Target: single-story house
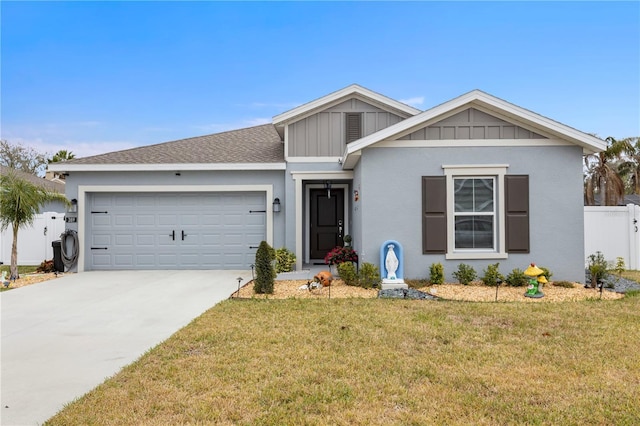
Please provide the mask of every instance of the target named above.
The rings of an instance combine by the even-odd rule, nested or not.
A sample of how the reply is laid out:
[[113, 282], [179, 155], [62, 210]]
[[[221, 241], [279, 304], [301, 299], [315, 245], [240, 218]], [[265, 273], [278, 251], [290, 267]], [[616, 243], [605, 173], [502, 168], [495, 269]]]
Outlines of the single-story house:
[[81, 246], [77, 270], [134, 269], [246, 269], [253, 265], [257, 246], [263, 239], [275, 247], [286, 247], [297, 255], [297, 268], [323, 261], [325, 254], [349, 235], [362, 261], [379, 265], [381, 244], [391, 239], [403, 246], [404, 278], [428, 277], [430, 264], [441, 262], [449, 279], [460, 263], [470, 264], [480, 273], [488, 264], [498, 262], [504, 275], [516, 268], [524, 269], [532, 262], [550, 268], [556, 279], [583, 280], [584, 272], [582, 155], [602, 151], [607, 146], [602, 140], [478, 90], [473, 91], [423, 111], [360, 86], [352, 85], [275, 116], [270, 124], [108, 153], [51, 165], [50, 170], [66, 174], [67, 198], [77, 200], [77, 221], [67, 226], [78, 231]]

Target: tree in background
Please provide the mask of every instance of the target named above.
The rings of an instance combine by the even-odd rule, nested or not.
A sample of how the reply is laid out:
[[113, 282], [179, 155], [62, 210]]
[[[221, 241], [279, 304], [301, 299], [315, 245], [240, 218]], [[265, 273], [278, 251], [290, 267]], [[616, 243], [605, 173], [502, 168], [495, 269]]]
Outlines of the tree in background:
[[585, 205], [595, 205], [595, 193], [600, 193], [601, 197], [601, 205], [615, 206], [623, 199], [625, 191], [625, 185], [623, 180], [619, 174], [617, 168], [617, 163], [623, 154], [630, 151], [630, 144], [628, 139], [617, 140], [609, 136], [606, 140], [608, 145], [606, 150], [600, 153], [585, 155], [584, 160], [585, 169], [584, 186]]
[[4, 230], [11, 226], [13, 233], [13, 238], [11, 254], [10, 276], [13, 280], [19, 278], [17, 260], [17, 251], [18, 233], [19, 229], [33, 224], [35, 217], [46, 202], [53, 201], [60, 201], [70, 204], [63, 194], [48, 191], [44, 188], [28, 181], [20, 178], [13, 172], [0, 175], [0, 198], [2, 201], [0, 204], [0, 230]]
[[44, 171], [44, 167], [47, 163], [46, 156], [29, 147], [26, 147], [19, 143], [13, 144], [5, 140], [0, 140], [0, 164], [4, 165], [13, 169], [36, 175], [41, 175]]
[[640, 137], [632, 137], [622, 140], [628, 145], [628, 149], [623, 155], [622, 160], [619, 164], [617, 169], [619, 174], [625, 182], [626, 186], [626, 192], [632, 194], [640, 194]]
[[57, 162], [61, 162], [70, 160], [75, 158], [75, 154], [74, 154], [70, 151], [64, 150], [60, 150], [55, 154], [54, 154], [52, 158], [48, 159], [47, 162], [49, 164]]

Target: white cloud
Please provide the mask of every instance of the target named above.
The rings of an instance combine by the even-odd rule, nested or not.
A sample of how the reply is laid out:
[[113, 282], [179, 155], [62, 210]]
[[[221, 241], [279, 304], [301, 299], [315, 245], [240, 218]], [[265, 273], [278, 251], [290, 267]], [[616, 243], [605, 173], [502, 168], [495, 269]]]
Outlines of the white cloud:
[[18, 143], [24, 146], [32, 148], [38, 152], [43, 154], [48, 158], [60, 150], [65, 150], [70, 151], [74, 154], [76, 158], [86, 157], [111, 152], [123, 150], [135, 147], [139, 145], [131, 141], [100, 141], [82, 142], [67, 140], [60, 142], [46, 142], [41, 138], [35, 138], [31, 139], [18, 137], [8, 140], [12, 143]]
[[399, 100], [400, 102], [416, 107], [420, 106], [424, 104], [424, 96], [418, 96], [416, 97], [415, 97], [404, 99]]

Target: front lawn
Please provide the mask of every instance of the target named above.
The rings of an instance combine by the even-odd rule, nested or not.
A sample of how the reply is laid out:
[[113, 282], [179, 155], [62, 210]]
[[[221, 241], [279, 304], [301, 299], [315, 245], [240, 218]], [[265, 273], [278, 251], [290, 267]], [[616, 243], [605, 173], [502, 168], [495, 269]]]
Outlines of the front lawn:
[[636, 294], [619, 301], [592, 301], [542, 304], [445, 302], [369, 299], [311, 300], [228, 300], [218, 305], [127, 368], [50, 419], [47, 425], [212, 424], [338, 424], [640, 424], [640, 297]]

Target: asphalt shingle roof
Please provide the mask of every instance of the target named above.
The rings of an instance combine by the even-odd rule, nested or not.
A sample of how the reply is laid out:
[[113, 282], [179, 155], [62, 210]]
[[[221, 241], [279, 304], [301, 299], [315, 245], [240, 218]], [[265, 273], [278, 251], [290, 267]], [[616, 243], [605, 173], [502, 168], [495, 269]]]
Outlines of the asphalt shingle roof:
[[272, 123], [258, 126], [208, 135], [179, 140], [86, 157], [67, 161], [66, 164], [171, 164], [194, 163], [200, 164], [209, 163], [275, 163], [284, 162], [284, 144]]
[[16, 174], [16, 176], [22, 179], [26, 180], [47, 190], [47, 191], [56, 192], [63, 194], [65, 193], [65, 186], [63, 183], [55, 182], [37, 176], [29, 173], [18, 170], [0, 164], [0, 174], [4, 175], [12, 172]]

